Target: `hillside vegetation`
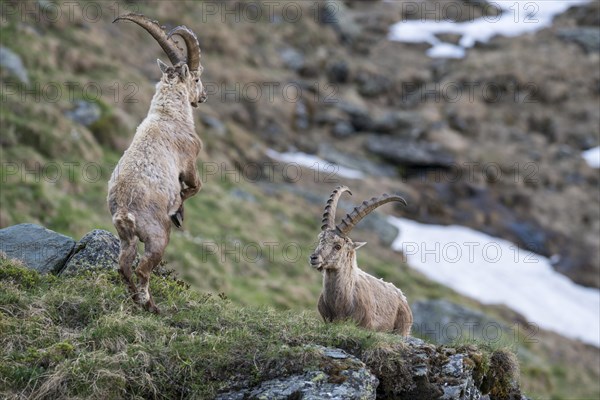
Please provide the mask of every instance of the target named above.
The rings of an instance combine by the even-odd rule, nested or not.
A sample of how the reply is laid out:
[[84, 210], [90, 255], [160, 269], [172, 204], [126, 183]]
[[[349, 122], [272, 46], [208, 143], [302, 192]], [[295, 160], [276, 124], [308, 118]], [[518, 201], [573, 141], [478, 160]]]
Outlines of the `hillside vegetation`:
[[[470, 57], [457, 63], [433, 63], [420, 47], [385, 41], [386, 27], [403, 17], [399, 3], [340, 1], [347, 29], [322, 23], [312, 2], [293, 3], [303, 11], [299, 20], [236, 19], [207, 14], [206, 2], [103, 2], [100, 18], [88, 18], [80, 11], [92, 1], [78, 2], [74, 14], [51, 19], [46, 1], [26, 2], [32, 11], [26, 14], [19, 1], [2, 1], [0, 45], [20, 56], [29, 82], [24, 82], [7, 68], [0, 69], [2, 100], [0, 107], [0, 227], [32, 221], [77, 239], [96, 227], [114, 232], [106, 205], [106, 185], [113, 168], [147, 111], [159, 73], [155, 58], [166, 59], [156, 42], [135, 25], [110, 23], [118, 12], [139, 11], [171, 27], [185, 23], [199, 34], [205, 80], [215, 90], [196, 113], [198, 132], [204, 143], [199, 166], [204, 183], [201, 193], [186, 203], [184, 230], [174, 230], [164, 259], [192, 289], [186, 289], [170, 277], [154, 278], [152, 290], [166, 314], [158, 317], [145, 314], [131, 304], [114, 272], [69, 278], [39, 277], [3, 260], [0, 272], [0, 335], [3, 396], [119, 397], [125, 391], [137, 397], [211, 395], [229, 385], [222, 377], [259, 382], [282, 368], [301, 369], [312, 361], [307, 357], [297, 364], [299, 345], [315, 343], [340, 347], [358, 355], [386, 346], [401, 346], [397, 337], [369, 333], [348, 324], [324, 325], [314, 311], [322, 280], [306, 261], [317, 239], [324, 202], [334, 186], [347, 183], [355, 195], [339, 207], [345, 210], [364, 199], [385, 191], [402, 193], [409, 201], [408, 209], [382, 207], [382, 213], [408, 216], [427, 222], [464, 224], [500, 236], [546, 255], [561, 254], [565, 273], [583, 284], [598, 287], [595, 258], [600, 217], [594, 192], [599, 177], [579, 157], [580, 150], [597, 144], [598, 108], [598, 54], [585, 54], [577, 45], [565, 43], [548, 30], [527, 38], [495, 39], [489, 47], [474, 48]], [[522, 391], [533, 398], [592, 398], [600, 396], [598, 350], [541, 330], [532, 340], [522, 332], [504, 342], [520, 358]], [[388, 161], [366, 149], [373, 125], [341, 138], [332, 129], [340, 121], [356, 123], [360, 112], [348, 112], [348, 103], [369, 115], [371, 123], [398, 109], [408, 112], [421, 141], [437, 143], [454, 155], [457, 165], [470, 160], [498, 164], [504, 174], [498, 181], [478, 172], [474, 180], [435, 181], [436, 168], [416, 168]], [[510, 327], [527, 321], [503, 306], [484, 306], [424, 277], [407, 266], [400, 254], [391, 251], [373, 215], [352, 236], [369, 242], [359, 253], [359, 263], [365, 270], [402, 288], [409, 301], [441, 298], [482, 311]], [[527, 94], [528, 82], [536, 85], [536, 102], [526, 108], [512, 102], [489, 103], [482, 99], [452, 103], [415, 99], [402, 91], [403, 82], [418, 87], [464, 81], [499, 82], [509, 96]], [[350, 167], [359, 163], [376, 167], [366, 180], [352, 181], [302, 168], [299, 176], [281, 164], [271, 167], [264, 151], [269, 148], [313, 152], [329, 160], [343, 152]], [[276, 83], [303, 87], [301, 98], [292, 102], [278, 89], [270, 100], [265, 88]], [[81, 100], [99, 113], [88, 125], [72, 117]], [[564, 26], [578, 25], [578, 13], [559, 20]], [[302, 66], [294, 67], [289, 48], [302, 55]], [[537, 162], [533, 181], [529, 169], [518, 169], [533, 159]], [[346, 65], [348, 77], [338, 76], [333, 65]], [[514, 223], [525, 221], [527, 236], [516, 230]], [[264, 88], [257, 101], [250, 84]], [[555, 52], [562, 55], [551, 63], [541, 62]], [[242, 2], [230, 2], [231, 9], [243, 9]]]

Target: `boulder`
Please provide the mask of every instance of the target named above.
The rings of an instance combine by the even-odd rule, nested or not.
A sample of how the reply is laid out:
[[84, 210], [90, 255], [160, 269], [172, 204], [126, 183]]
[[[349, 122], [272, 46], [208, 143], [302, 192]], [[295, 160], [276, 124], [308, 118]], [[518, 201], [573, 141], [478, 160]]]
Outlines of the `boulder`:
[[100, 269], [115, 270], [119, 268], [118, 260], [120, 248], [119, 239], [113, 234], [104, 230], [96, 229], [83, 236], [75, 246], [73, 253], [67, 262], [64, 269], [60, 273], [63, 275], [73, 275], [85, 270]]
[[21, 59], [19, 55], [8, 48], [0, 45], [0, 67], [7, 70], [11, 74], [21, 81], [24, 85], [29, 85], [28, 73], [23, 64]]
[[363, 96], [369, 98], [378, 96], [387, 93], [392, 85], [392, 83], [390, 79], [383, 75], [364, 71], [360, 71], [357, 75], [355, 80], [358, 88], [358, 92]]
[[85, 126], [89, 126], [93, 124], [100, 119], [101, 115], [101, 110], [99, 106], [95, 103], [82, 100], [75, 101], [75, 106], [73, 109], [66, 112], [65, 116], [73, 121]]
[[8, 227], [0, 230], [0, 251], [4, 252], [8, 257], [20, 260], [30, 268], [42, 274], [51, 273], [57, 273], [62, 269], [70, 255], [75, 245], [75, 241], [69, 237], [50, 230], [38, 225], [29, 223], [25, 223]]
[[426, 124], [420, 112], [402, 111], [396, 111], [394, 112], [389, 112], [382, 117], [375, 120], [373, 126], [373, 131], [380, 133], [388, 133], [406, 138], [417, 139], [423, 134], [426, 129]]
[[327, 65], [326, 68], [326, 74], [329, 81], [333, 83], [347, 83], [349, 79], [350, 73], [350, 69], [346, 61], [340, 60], [341, 61], [336, 61]]
[[348, 137], [352, 135], [356, 132], [352, 124], [347, 121], [341, 120], [337, 122], [336, 122], [332, 129], [332, 135], [335, 137], [340, 138], [344, 138]]
[[224, 136], [226, 132], [226, 127], [224, 123], [219, 119], [215, 117], [206, 114], [202, 114], [200, 118], [204, 126], [212, 130], [219, 136]]
[[512, 337], [509, 327], [504, 325], [480, 312], [445, 300], [423, 300], [412, 303], [411, 308], [414, 317], [413, 332], [434, 342], [441, 345], [464, 341], [471, 342], [475, 340], [485, 343], [496, 342], [503, 338], [508, 339]]
[[388, 161], [396, 164], [411, 167], [442, 168], [451, 168], [454, 163], [454, 157], [442, 148], [439, 144], [424, 142], [417, 142], [410, 140], [381, 135], [371, 135], [367, 140], [366, 145], [368, 150]]
[[256, 387], [222, 394], [217, 396], [217, 400], [267, 399], [274, 400], [286, 400], [290, 399], [299, 400], [317, 400], [326, 399], [349, 400], [355, 399], [359, 400], [375, 399], [378, 380], [366, 367], [362, 361], [340, 349], [331, 348], [316, 345], [307, 347], [307, 351], [316, 352], [320, 361], [318, 369], [262, 382]]
[[367, 175], [371, 175], [377, 177], [397, 177], [397, 172], [396, 168], [388, 164], [375, 161], [358, 155], [350, 154], [339, 150], [330, 144], [326, 143], [321, 143], [318, 148], [318, 153], [320, 157], [331, 163], [344, 167], [360, 171]]
[[341, 102], [336, 106], [350, 117], [350, 122], [356, 131], [372, 131], [374, 128], [374, 122], [368, 110], [358, 105], [346, 102]]
[[282, 49], [279, 53], [281, 59], [286, 67], [292, 70], [297, 71], [301, 69], [305, 64], [305, 58], [303, 54], [299, 51], [290, 47]]

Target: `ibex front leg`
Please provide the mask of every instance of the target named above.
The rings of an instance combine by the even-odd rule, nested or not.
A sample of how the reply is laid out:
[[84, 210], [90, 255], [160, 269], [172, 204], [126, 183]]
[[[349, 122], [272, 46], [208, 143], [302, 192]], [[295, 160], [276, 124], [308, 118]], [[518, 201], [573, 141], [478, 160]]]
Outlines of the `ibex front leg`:
[[200, 190], [202, 183], [199, 178], [195, 163], [190, 163], [187, 170], [181, 173], [179, 178], [182, 188], [180, 195], [181, 195], [181, 205], [174, 215], [171, 216], [171, 219], [175, 225], [179, 228], [183, 225], [184, 213], [183, 202], [194, 195]]

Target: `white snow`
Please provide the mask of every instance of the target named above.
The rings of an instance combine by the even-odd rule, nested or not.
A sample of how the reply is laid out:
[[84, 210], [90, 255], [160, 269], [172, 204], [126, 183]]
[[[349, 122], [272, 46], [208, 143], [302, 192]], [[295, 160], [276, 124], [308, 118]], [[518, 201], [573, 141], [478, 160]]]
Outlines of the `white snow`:
[[316, 171], [324, 177], [334, 174], [344, 178], [353, 179], [360, 179], [364, 178], [364, 173], [361, 171], [345, 167], [328, 162], [314, 155], [307, 154], [302, 152], [289, 152], [281, 153], [271, 149], [266, 149], [266, 155], [275, 160], [290, 164], [296, 164]]
[[591, 149], [590, 149], [582, 153], [582, 156], [586, 161], [590, 167], [595, 168], [600, 168], [600, 147], [596, 147]]
[[490, 236], [466, 227], [429, 225], [389, 216], [389, 222], [400, 229], [400, 233], [393, 243], [392, 248], [405, 254], [409, 265], [432, 279], [485, 304], [504, 304], [525, 316], [528, 321], [536, 324], [540, 327], [600, 347], [600, 290], [577, 285], [563, 275], [554, 271], [549, 259], [519, 248], [511, 242]]
[[[554, 17], [564, 12], [572, 6], [587, 3], [591, 0], [545, 0], [541, 1], [521, 0], [498, 0], [489, 2], [495, 4], [503, 10], [501, 16], [487, 16], [459, 23], [442, 19], [442, 9], [435, 14], [439, 15], [438, 19], [401, 21], [390, 27], [389, 40], [411, 43], [428, 43], [433, 46], [426, 52], [431, 58], [464, 58], [467, 49], [473, 47], [476, 42], [487, 42], [493, 37], [497, 35], [512, 37], [537, 31], [551, 25]], [[458, 46], [453, 44], [443, 42], [434, 35], [445, 33], [460, 34], [461, 38]]]

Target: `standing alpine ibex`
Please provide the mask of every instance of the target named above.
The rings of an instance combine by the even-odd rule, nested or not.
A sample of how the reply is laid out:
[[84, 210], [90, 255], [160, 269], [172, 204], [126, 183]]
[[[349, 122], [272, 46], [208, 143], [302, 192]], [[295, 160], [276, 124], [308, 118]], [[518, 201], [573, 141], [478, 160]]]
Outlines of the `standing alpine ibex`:
[[356, 250], [367, 243], [361, 242], [353, 242], [347, 235], [361, 219], [378, 207], [389, 202], [398, 201], [406, 205], [405, 200], [399, 196], [386, 194], [364, 202], [345, 217], [339, 225], [335, 226], [335, 216], [338, 200], [345, 191], [351, 194], [347, 187], [341, 186], [334, 190], [327, 203], [323, 216], [321, 231], [319, 235], [317, 248], [310, 257], [310, 264], [319, 271], [323, 271], [323, 289], [318, 302], [318, 311], [326, 322], [350, 319], [365, 328], [380, 331], [392, 331], [405, 336], [409, 335], [413, 321], [412, 313], [403, 292], [392, 284], [376, 278], [361, 270], [357, 265]]
[[[144, 28], [158, 43], [166, 53], [173, 66], [169, 66], [157, 59], [162, 76], [152, 100], [148, 114], [137, 129], [131, 145], [126, 150], [112, 174], [108, 186], [108, 204], [120, 241], [119, 265], [121, 274], [136, 302], [155, 313], [159, 312], [149, 291], [150, 274], [161, 260], [170, 237], [171, 220], [180, 227], [183, 217], [183, 202], [198, 192], [201, 186], [196, 164], [202, 144], [195, 130], [192, 108], [206, 101], [206, 93], [200, 78], [203, 69], [200, 63], [200, 49], [196, 35], [186, 26], [178, 26], [167, 33], [156, 21], [152, 21], [142, 15], [130, 13], [120, 16], [113, 21], [129, 20]], [[138, 288], [132, 280], [132, 265], [136, 257], [138, 239], [144, 243], [144, 253], [136, 270]], [[173, 34], [183, 38], [187, 52], [183, 51], [172, 38]]]

